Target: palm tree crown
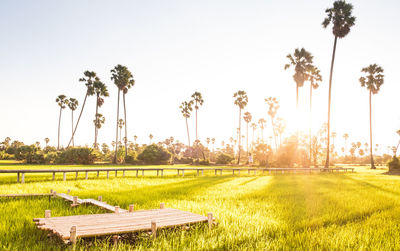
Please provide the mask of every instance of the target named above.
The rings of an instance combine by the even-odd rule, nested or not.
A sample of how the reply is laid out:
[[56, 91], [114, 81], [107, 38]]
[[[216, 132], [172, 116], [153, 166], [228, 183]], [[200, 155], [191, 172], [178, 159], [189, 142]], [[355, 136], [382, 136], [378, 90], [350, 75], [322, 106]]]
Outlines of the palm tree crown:
[[313, 57], [310, 52], [309, 52], [303, 48], [300, 49], [296, 48], [294, 53], [292, 54], [294, 55], [288, 54], [287, 57], [289, 60], [289, 64], [286, 64], [284, 67], [285, 70], [289, 68], [291, 67], [289, 66], [294, 66], [295, 74], [294, 72], [293, 78], [295, 81], [297, 85], [297, 87], [302, 87], [307, 79], [307, 71], [309, 71], [312, 67]]
[[366, 87], [369, 90], [374, 94], [378, 93], [380, 89], [380, 87], [384, 82], [384, 77], [383, 72], [384, 72], [383, 68], [377, 65], [377, 64], [373, 64], [369, 66], [362, 69], [361, 71], [366, 74], [365, 76], [361, 77], [359, 81], [360, 81], [362, 87]]
[[325, 29], [332, 23], [333, 27], [333, 33], [335, 37], [344, 38], [350, 31], [350, 27], [354, 26], [356, 18], [352, 16], [353, 4], [347, 3], [343, 0], [335, 1], [332, 8], [328, 8], [325, 12], [327, 15], [322, 24]]

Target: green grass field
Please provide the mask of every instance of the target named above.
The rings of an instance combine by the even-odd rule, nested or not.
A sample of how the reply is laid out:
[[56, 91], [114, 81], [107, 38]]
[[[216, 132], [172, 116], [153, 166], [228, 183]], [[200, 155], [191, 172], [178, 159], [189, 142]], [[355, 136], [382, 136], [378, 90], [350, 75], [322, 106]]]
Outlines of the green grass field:
[[[198, 225], [186, 230], [161, 230], [156, 240], [140, 234], [135, 240], [124, 241], [117, 247], [121, 250], [225, 250], [284, 249], [375, 249], [385, 250], [392, 249], [400, 249], [400, 176], [383, 175], [384, 169], [373, 171], [358, 166], [356, 173], [338, 174], [329, 173], [262, 176], [247, 175], [237, 176], [228, 175], [216, 176], [211, 173], [202, 177], [196, 177], [185, 173], [185, 177], [177, 177], [174, 172], [164, 177], [147, 176], [137, 178], [132, 175], [125, 178], [116, 178], [112, 176], [108, 180], [102, 175], [98, 180], [94, 174], [87, 179], [71, 179], [63, 182], [60, 177], [55, 181], [51, 181], [51, 175], [27, 175], [25, 184], [16, 184], [15, 175], [0, 175], [0, 194], [45, 192], [53, 189], [61, 193], [71, 189], [71, 193], [82, 198], [96, 198], [99, 194], [110, 204], [126, 208], [133, 203], [136, 209], [147, 209], [158, 208], [160, 202], [165, 202], [166, 206], [205, 215], [211, 211], [218, 219], [220, 225], [209, 231], [206, 225]], [[67, 248], [56, 239], [49, 239], [46, 233], [35, 228], [32, 218], [43, 217], [45, 209], [52, 209], [52, 216], [99, 213], [105, 212], [93, 206], [80, 206], [72, 209], [68, 203], [60, 199], [32, 198], [30, 199], [0, 199], [0, 250], [56, 250]], [[112, 249], [111, 241], [105, 239], [78, 242], [77, 249]], [[5, 166], [1, 168], [23, 168], [20, 166]]]

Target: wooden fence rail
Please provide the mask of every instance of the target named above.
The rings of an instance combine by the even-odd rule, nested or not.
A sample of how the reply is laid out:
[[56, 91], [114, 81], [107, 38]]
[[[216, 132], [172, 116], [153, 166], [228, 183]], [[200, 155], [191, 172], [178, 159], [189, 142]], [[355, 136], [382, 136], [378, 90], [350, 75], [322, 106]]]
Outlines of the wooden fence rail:
[[248, 174], [266, 173], [270, 174], [277, 173], [301, 173], [324, 172], [354, 172], [354, 168], [347, 168], [339, 167], [324, 169], [326, 168], [250, 168], [219, 168], [215, 167], [211, 168], [203, 167], [189, 167], [185, 168], [179, 167], [175, 168], [169, 167], [162, 167], [158, 168], [99, 168], [77, 169], [34, 169], [0, 170], [0, 174], [17, 174], [17, 182], [25, 183], [25, 174], [30, 173], [36, 174], [41, 173], [52, 173], [52, 180], [55, 180], [57, 173], [63, 173], [63, 180], [66, 181], [66, 173], [75, 173], [75, 178], [78, 178], [79, 173], [85, 173], [85, 179], [88, 179], [88, 173], [96, 173], [98, 178], [101, 172], [105, 172], [108, 180], [110, 172], [115, 172], [115, 177], [117, 177], [119, 171], [125, 177], [126, 172], [135, 172], [137, 177], [140, 170], [142, 176], [149, 171], [157, 172], [157, 176], [163, 176], [164, 171], [177, 171], [177, 175], [185, 176], [185, 171], [196, 171], [197, 176], [204, 175], [204, 171], [214, 171], [214, 175], [222, 175], [223, 171], [232, 173], [234, 176], [236, 172], [239, 176], [242, 171], [247, 171]]

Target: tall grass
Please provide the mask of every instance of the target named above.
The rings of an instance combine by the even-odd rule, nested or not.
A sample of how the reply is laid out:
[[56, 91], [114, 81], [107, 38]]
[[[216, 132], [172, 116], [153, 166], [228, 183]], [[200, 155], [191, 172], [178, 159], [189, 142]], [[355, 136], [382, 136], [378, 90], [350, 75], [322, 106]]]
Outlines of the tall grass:
[[[110, 204], [127, 208], [129, 204], [135, 204], [135, 209], [145, 209], [158, 208], [160, 202], [165, 202], [166, 206], [205, 215], [211, 211], [218, 219], [219, 225], [210, 231], [205, 225], [197, 225], [187, 230], [162, 230], [155, 241], [142, 234], [133, 241], [124, 240], [117, 248], [121, 250], [232, 250], [277, 249], [378, 249], [382, 250], [400, 249], [400, 188], [399, 183], [400, 177], [381, 174], [382, 170], [368, 171], [358, 168], [358, 173], [349, 174], [299, 174], [264, 176], [244, 175], [239, 177], [230, 175], [194, 177], [186, 174], [184, 178], [171, 175], [164, 177], [141, 177], [111, 178], [107, 180], [105, 177], [62, 181], [50, 181], [51, 177], [38, 175], [29, 178], [25, 184], [17, 184], [14, 177], [0, 176], [0, 193], [17, 193], [48, 192], [51, 188], [61, 193], [71, 189], [71, 193], [82, 198], [96, 198], [99, 194]], [[38, 198], [23, 199], [0, 199], [0, 250], [58, 250], [66, 247], [56, 239], [48, 238], [46, 233], [35, 228], [32, 218], [43, 216], [46, 209], [52, 209], [52, 216], [99, 213], [104, 211], [92, 206], [82, 206], [71, 208], [68, 203], [58, 199]], [[90, 249], [94, 250], [113, 249], [108, 240], [102, 239], [94, 241], [79, 241], [77, 249]]]

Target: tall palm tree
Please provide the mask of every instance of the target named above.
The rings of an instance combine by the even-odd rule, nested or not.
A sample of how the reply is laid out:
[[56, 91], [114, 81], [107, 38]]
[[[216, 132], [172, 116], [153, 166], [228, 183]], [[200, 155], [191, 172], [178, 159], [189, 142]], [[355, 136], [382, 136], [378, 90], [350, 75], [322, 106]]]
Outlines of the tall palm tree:
[[213, 148], [212, 150], [214, 153], [214, 148], [216, 139], [214, 138], [211, 139], [211, 140]]
[[327, 15], [322, 24], [323, 28], [327, 28], [331, 23], [333, 27], [332, 31], [334, 36], [334, 41], [332, 57], [330, 70], [328, 102], [328, 107], [327, 146], [325, 168], [329, 168], [329, 157], [330, 149], [329, 151], [330, 143], [330, 119], [331, 97], [332, 80], [333, 70], [336, 50], [337, 38], [344, 38], [350, 31], [350, 27], [354, 26], [356, 18], [352, 15], [353, 5], [343, 0], [338, 0], [334, 2], [333, 7], [325, 10], [325, 12]]
[[292, 66], [294, 67], [294, 73], [293, 78], [296, 84], [296, 109], [298, 109], [298, 95], [299, 87], [302, 87], [307, 79], [307, 73], [312, 67], [313, 57], [310, 52], [309, 52], [303, 48], [300, 49], [296, 48], [293, 54], [294, 55], [288, 54], [287, 57], [289, 59], [289, 63], [284, 66], [285, 71], [286, 70]]
[[149, 136], [150, 142], [150, 146], [152, 143], [153, 135], [151, 133]]
[[256, 123], [252, 123], [251, 125], [252, 131], [252, 142], [251, 146], [252, 144], [252, 150], [254, 146], [254, 135], [257, 128], [257, 124]]
[[277, 152], [277, 141], [275, 129], [276, 125], [275, 127], [274, 119], [280, 106], [279, 107], [279, 103], [275, 97], [270, 97], [266, 99], [265, 100], [269, 107], [268, 111], [268, 115], [271, 117], [271, 121], [273, 132], [274, 139], [275, 143], [275, 148]]
[[264, 118], [260, 118], [258, 121], [259, 126], [260, 124], [261, 134], [261, 142], [264, 142], [264, 138], [263, 131], [265, 127], [264, 128], [264, 124], [266, 124], [266, 120]]
[[[126, 109], [125, 96], [129, 89], [134, 86], [135, 82], [135, 81], [132, 74], [128, 69], [126, 66], [123, 66], [119, 64], [118, 65], [114, 67], [111, 71], [111, 80], [113, 80], [118, 89], [117, 113], [116, 126], [116, 142], [118, 142], [118, 128], [119, 114], [120, 92], [123, 91], [123, 99], [124, 111], [125, 131], [125, 138], [127, 139], [127, 132]], [[115, 151], [114, 159], [114, 163], [118, 162], [117, 161], [117, 151]], [[127, 149], [127, 141], [126, 139], [125, 142], [125, 149]], [[125, 159], [127, 156], [127, 151], [125, 151]]]
[[46, 149], [48, 146], [48, 144], [50, 140], [47, 136], [44, 140], [46, 145]]
[[349, 137], [349, 134], [347, 133], [346, 132], [343, 136], [343, 137], [345, 141], [345, 156], [347, 153], [347, 141]]
[[241, 136], [240, 138], [241, 132], [241, 110], [247, 105], [248, 101], [248, 97], [245, 91], [244, 91], [241, 90], [235, 93], [234, 92], [233, 98], [235, 98], [234, 103], [236, 105], [239, 107], [239, 122], [238, 135], [239, 133], [238, 140], [238, 159], [237, 164], [241, 163], [240, 162], [241, 144]]
[[310, 82], [310, 99], [309, 108], [310, 112], [309, 117], [309, 156], [310, 156], [309, 160], [309, 164], [311, 167], [312, 147], [312, 99], [313, 89], [317, 89], [319, 87], [319, 83], [322, 82], [322, 76], [320, 75], [320, 71], [317, 67], [313, 66], [312, 66], [307, 73], [307, 78]]
[[188, 117], [189, 119], [191, 114], [192, 108], [192, 101], [186, 102], [188, 101], [184, 101], [179, 108], [181, 109], [181, 112], [184, 118], [185, 118], [187, 131], [188, 141], [188, 145], [190, 148], [190, 139], [188, 123]]
[[95, 120], [93, 120], [94, 124], [96, 128], [96, 134], [95, 139], [94, 148], [98, 149], [98, 145], [97, 141], [98, 131], [102, 126], [105, 122], [105, 118], [102, 114], [98, 113], [96, 113], [95, 118]]
[[73, 116], [74, 112], [77, 108], [79, 103], [77, 102], [79, 101], [74, 98], [70, 98], [68, 102], [68, 107], [70, 108], [71, 112], [71, 120], [72, 128], [71, 126], [72, 134], [72, 146], [74, 146], [74, 137], [73, 139], [74, 126], [72, 125], [74, 125], [73, 121], [74, 123], [74, 118]]
[[204, 101], [200, 92], [196, 92], [190, 97], [192, 97], [192, 101], [190, 102], [194, 102], [195, 106], [195, 111], [196, 129], [196, 140], [198, 140], [198, 117], [197, 112], [199, 108], [204, 102]]
[[276, 134], [279, 135], [279, 147], [281, 146], [282, 140], [282, 135], [284, 132], [286, 128], [286, 123], [284, 119], [280, 117], [279, 116], [276, 120], [275, 125]]
[[98, 79], [96, 79], [93, 84], [94, 92], [96, 96], [96, 109], [94, 125], [95, 125], [95, 137], [94, 144], [95, 148], [98, 148], [97, 140], [98, 136], [98, 131], [101, 127], [101, 121], [95, 121], [98, 119], [105, 118], [100, 114], [101, 116], [98, 115], [98, 109], [104, 104], [104, 100], [103, 97], [108, 97], [109, 93], [106, 85]]
[[369, 104], [370, 126], [370, 151], [371, 169], [376, 169], [375, 165], [374, 164], [372, 148], [373, 147], [372, 140], [372, 94], [377, 94], [379, 91], [381, 86], [384, 82], [383, 68], [377, 65], [377, 64], [373, 64], [369, 66], [362, 69], [361, 72], [366, 74], [360, 78], [360, 82], [362, 87], [366, 87], [369, 91]]
[[211, 138], [206, 138], [207, 148], [208, 150], [209, 148], [209, 144], [211, 140], [209, 139]]
[[59, 95], [56, 99], [56, 103], [59, 105], [60, 109], [59, 117], [58, 130], [58, 139], [57, 150], [59, 150], [60, 140], [60, 128], [61, 122], [62, 108], [63, 110], [66, 106], [64, 105], [68, 104], [68, 100], [67, 100], [65, 95]]
[[137, 141], [137, 136], [135, 134], [134, 136], [134, 141], [135, 145]]
[[94, 95], [93, 84], [96, 79], [98, 79], [98, 78], [95, 72], [91, 71], [85, 71], [84, 73], [84, 77], [80, 78], [79, 81], [84, 83], [87, 89], [86, 88], [86, 92], [84, 100], [77, 122], [73, 131], [72, 136], [67, 146], [68, 148], [71, 143], [73, 139], [75, 134], [81, 117], [86, 103], [87, 97], [90, 96]]
[[119, 144], [122, 145], [122, 140], [121, 142], [122, 138], [122, 128], [124, 127], [125, 123], [123, 119], [119, 119], [118, 123], [119, 131]]
[[245, 120], [246, 124], [246, 140], [247, 148], [247, 152], [249, 152], [248, 136], [249, 123], [251, 122], [252, 118], [252, 116], [250, 112], [245, 112], [244, 115], [243, 119]]

